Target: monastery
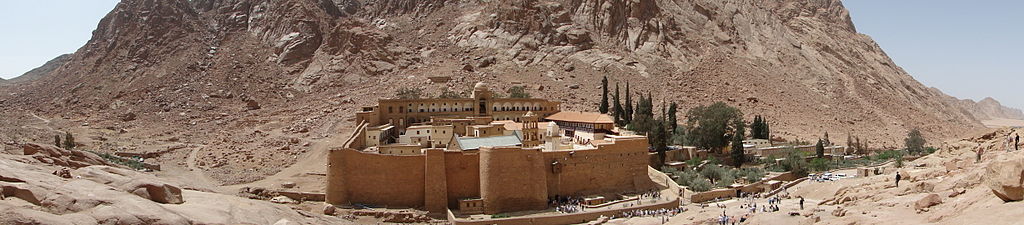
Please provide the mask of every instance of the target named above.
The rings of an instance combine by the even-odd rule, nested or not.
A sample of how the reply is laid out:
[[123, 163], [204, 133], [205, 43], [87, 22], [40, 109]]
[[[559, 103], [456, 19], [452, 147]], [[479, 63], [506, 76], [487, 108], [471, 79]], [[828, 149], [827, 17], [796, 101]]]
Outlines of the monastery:
[[356, 114], [357, 129], [342, 147], [329, 151], [327, 202], [338, 205], [360, 205], [376, 207], [425, 209], [433, 214], [447, 213], [463, 215], [490, 214], [549, 209], [553, 200], [566, 197], [584, 197], [613, 201], [624, 195], [649, 191], [656, 186], [648, 175], [649, 161], [648, 142], [645, 136], [620, 135], [611, 118], [604, 114], [584, 112], [564, 112], [559, 110], [560, 103], [537, 98], [495, 98], [485, 83], [477, 83], [470, 98], [420, 99], [381, 99], [376, 106], [366, 107]]

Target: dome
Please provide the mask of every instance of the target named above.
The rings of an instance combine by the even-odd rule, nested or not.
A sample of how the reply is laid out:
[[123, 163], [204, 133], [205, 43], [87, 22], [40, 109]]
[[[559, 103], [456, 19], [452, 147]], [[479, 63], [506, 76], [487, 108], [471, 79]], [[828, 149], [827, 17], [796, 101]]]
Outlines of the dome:
[[529, 111], [523, 116], [526, 117], [533, 117], [537, 115], [533, 112], [533, 111]]
[[477, 84], [476, 82], [474, 89], [487, 89], [487, 84], [483, 82], [478, 82]]

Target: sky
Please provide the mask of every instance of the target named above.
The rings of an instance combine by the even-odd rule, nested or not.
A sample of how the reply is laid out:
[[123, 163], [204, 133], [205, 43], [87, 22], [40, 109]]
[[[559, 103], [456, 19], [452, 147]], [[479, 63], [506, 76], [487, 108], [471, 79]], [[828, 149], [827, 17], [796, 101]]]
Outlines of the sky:
[[[1018, 65], [1024, 64], [1024, 44], [1024, 1], [1010, 0], [965, 1], [958, 0], [843, 0], [844, 4], [850, 12], [858, 31], [871, 36], [894, 61], [926, 86], [935, 87], [955, 97], [979, 100], [992, 96], [1007, 106], [1024, 109], [1024, 87], [1024, 74]], [[0, 38], [0, 77], [10, 79], [30, 70], [61, 54], [72, 53], [88, 41], [99, 20], [114, 8], [118, 0], [46, 0], [24, 1], [6, 0], [0, 3]]]
[[843, 0], [844, 6], [849, 10], [858, 32], [871, 36], [892, 59], [916, 79], [929, 87], [935, 87], [952, 96], [980, 100], [986, 97], [992, 97], [1007, 106], [1024, 110], [1024, 55], [1024, 5], [1024, 1], [1014, 0], [995, 0], [975, 1], [953, 0]]
[[1, 0], [0, 4], [0, 77], [7, 79], [13, 78], [42, 65], [46, 62], [62, 54], [72, 53], [85, 44], [91, 37], [92, 32], [97, 27], [98, 21], [114, 8], [118, 1], [114, 0]]

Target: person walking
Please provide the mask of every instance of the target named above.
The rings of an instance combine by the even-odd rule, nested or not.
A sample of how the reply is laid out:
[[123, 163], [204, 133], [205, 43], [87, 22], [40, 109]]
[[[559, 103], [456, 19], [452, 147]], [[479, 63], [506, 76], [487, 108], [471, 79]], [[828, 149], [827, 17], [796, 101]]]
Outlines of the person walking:
[[804, 208], [804, 201], [805, 201], [803, 197], [801, 195], [800, 199], [799, 204], [801, 210], [805, 209]]
[[895, 183], [897, 188], [898, 186], [898, 184], [901, 179], [902, 178], [900, 173], [897, 171], [895, 178]]
[[983, 149], [981, 145], [979, 142], [976, 153], [976, 163], [979, 163], [981, 161], [983, 153], [984, 153], [984, 147]]
[[1015, 150], [1019, 150], [1019, 145], [1020, 147], [1019, 141], [1020, 137], [1019, 139], [1019, 134], [1017, 134], [1015, 138], [1014, 144], [1014, 148]]

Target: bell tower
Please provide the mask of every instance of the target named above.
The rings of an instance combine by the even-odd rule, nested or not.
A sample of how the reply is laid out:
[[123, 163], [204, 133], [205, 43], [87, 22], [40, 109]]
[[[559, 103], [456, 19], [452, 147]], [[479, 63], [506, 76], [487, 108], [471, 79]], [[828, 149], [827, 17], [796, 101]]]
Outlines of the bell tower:
[[538, 128], [538, 124], [539, 118], [536, 114], [529, 110], [521, 119], [523, 124], [522, 129], [522, 143], [523, 147], [535, 147], [541, 144], [541, 139]]
[[492, 94], [489, 89], [486, 83], [482, 82], [478, 82], [475, 86], [471, 96], [476, 102], [477, 114], [480, 116], [485, 116], [489, 115], [489, 105], [488, 101], [492, 98]]

